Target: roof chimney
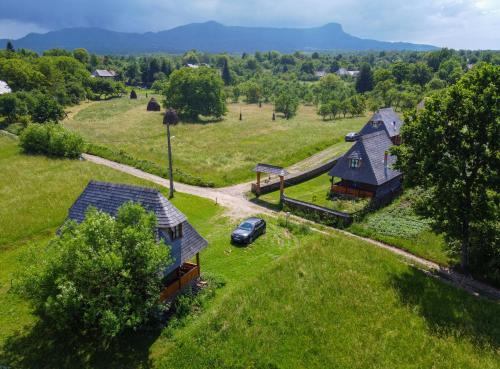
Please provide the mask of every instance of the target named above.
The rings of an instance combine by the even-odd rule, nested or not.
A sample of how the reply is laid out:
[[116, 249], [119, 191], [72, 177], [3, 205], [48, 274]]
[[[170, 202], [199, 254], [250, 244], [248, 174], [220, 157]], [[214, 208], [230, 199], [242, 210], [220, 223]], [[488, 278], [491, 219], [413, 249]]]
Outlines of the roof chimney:
[[387, 168], [388, 166], [388, 151], [385, 151], [384, 154], [384, 168]]

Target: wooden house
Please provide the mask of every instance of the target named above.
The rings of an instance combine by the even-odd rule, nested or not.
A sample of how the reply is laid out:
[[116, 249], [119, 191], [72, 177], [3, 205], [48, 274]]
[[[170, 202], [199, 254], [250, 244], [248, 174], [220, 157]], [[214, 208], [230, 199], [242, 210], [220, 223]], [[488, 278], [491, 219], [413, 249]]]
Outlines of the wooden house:
[[360, 136], [380, 131], [384, 131], [390, 139], [394, 145], [399, 145], [401, 142], [400, 130], [403, 123], [399, 116], [391, 107], [390, 107], [377, 110], [373, 115], [366, 125], [363, 127], [359, 133]]
[[[402, 187], [402, 173], [392, 168], [396, 158], [389, 154], [389, 150], [393, 143], [384, 130], [379, 129], [374, 132], [362, 135], [345, 155], [341, 157], [329, 172], [332, 179], [331, 193], [334, 195], [343, 195], [355, 197], [382, 198], [390, 194], [400, 191]], [[335, 178], [340, 178], [340, 181], [335, 182]]]
[[102, 78], [115, 79], [117, 75], [115, 71], [111, 70], [103, 70], [97, 69], [93, 71], [92, 74], [93, 77]]
[[[179, 291], [200, 277], [200, 263], [199, 252], [207, 247], [208, 243], [192, 226], [184, 215], [174, 206], [158, 191], [154, 189], [121, 184], [91, 181], [69, 210], [68, 219], [81, 223], [84, 219], [87, 208], [92, 206], [115, 217], [120, 206], [129, 201], [141, 204], [145, 209], [154, 213], [157, 218], [157, 237], [165, 242], [171, 249], [172, 264], [165, 266], [164, 272], [166, 284], [161, 296], [161, 301], [170, 299], [176, 295]], [[191, 262], [194, 258], [195, 262]]]

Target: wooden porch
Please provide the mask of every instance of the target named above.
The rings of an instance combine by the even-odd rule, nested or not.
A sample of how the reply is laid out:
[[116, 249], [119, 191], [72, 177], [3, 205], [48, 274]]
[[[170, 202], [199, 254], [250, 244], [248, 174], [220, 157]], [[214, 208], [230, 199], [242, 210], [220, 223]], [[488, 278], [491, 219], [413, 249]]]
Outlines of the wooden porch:
[[364, 198], [370, 198], [374, 197], [374, 192], [358, 188], [354, 188], [350, 186], [347, 184], [340, 182], [331, 185], [331, 192], [337, 194], [350, 196]]
[[177, 275], [174, 280], [170, 281], [160, 294], [160, 299], [162, 302], [170, 299], [173, 297], [186, 286], [190, 284], [195, 280], [200, 277], [199, 257], [197, 254], [197, 264], [189, 263], [187, 262], [183, 264], [173, 272]]

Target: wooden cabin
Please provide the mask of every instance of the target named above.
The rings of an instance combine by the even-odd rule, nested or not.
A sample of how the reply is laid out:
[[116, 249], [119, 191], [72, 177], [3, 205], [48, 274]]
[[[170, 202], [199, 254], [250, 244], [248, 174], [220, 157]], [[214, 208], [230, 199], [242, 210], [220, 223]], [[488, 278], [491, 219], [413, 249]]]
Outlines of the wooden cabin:
[[[346, 154], [341, 157], [329, 172], [329, 174], [332, 178], [331, 195], [340, 195], [354, 197], [382, 198], [386, 195], [400, 191], [402, 187], [402, 173], [392, 168], [397, 158], [389, 154], [389, 150], [393, 143], [384, 130], [376, 130], [378, 131], [361, 136]], [[340, 181], [335, 182], [335, 178], [340, 178]]]
[[97, 69], [92, 72], [92, 77], [102, 78], [109, 79], [114, 79], [117, 77], [117, 73], [115, 71], [111, 70], [105, 70]]
[[160, 296], [162, 301], [173, 299], [179, 291], [199, 278], [200, 274], [200, 263], [199, 252], [207, 247], [208, 243], [192, 226], [184, 215], [174, 206], [158, 191], [154, 189], [121, 184], [91, 181], [69, 210], [68, 219], [80, 222], [84, 221], [86, 209], [90, 206], [94, 207], [113, 216], [117, 214], [118, 209], [125, 203], [131, 201], [141, 204], [145, 209], [154, 213], [157, 218], [157, 237], [165, 242], [171, 249], [172, 264], [165, 266], [164, 274], [165, 278], [165, 287]]
[[393, 108], [390, 107], [377, 110], [373, 115], [366, 125], [359, 132], [360, 136], [380, 131], [384, 131], [390, 139], [395, 146], [401, 144], [401, 140], [400, 131], [403, 122]]

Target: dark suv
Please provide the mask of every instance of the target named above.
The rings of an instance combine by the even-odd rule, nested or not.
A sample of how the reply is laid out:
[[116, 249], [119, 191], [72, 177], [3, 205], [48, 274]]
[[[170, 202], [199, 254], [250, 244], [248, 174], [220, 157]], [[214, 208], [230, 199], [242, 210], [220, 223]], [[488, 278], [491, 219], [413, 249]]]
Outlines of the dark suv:
[[233, 243], [248, 244], [252, 243], [259, 235], [265, 234], [266, 230], [266, 222], [262, 219], [254, 217], [249, 218], [243, 222], [232, 232], [231, 236], [231, 240]]

